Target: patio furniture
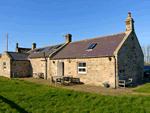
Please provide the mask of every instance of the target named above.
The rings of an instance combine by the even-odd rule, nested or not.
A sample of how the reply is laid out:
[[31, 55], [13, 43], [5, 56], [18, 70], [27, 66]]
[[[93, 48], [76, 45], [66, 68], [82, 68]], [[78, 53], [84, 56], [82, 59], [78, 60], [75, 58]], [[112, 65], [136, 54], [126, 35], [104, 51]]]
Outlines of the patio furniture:
[[72, 75], [60, 76], [55, 76], [49, 75], [51, 76], [50, 79], [50, 83], [51, 85], [54, 80], [55, 82], [55, 86], [56, 86], [58, 82], [60, 85], [64, 85], [65, 82], [67, 82], [68, 86], [71, 80]]
[[61, 86], [62, 85], [63, 79], [61, 78], [56, 78], [55, 83], [55, 87], [58, 82]]
[[71, 78], [71, 82], [80, 83], [80, 78]]
[[121, 88], [120, 85], [124, 86], [125, 89], [125, 86], [130, 85], [132, 88], [133, 80], [132, 78], [128, 78], [128, 80], [119, 80], [119, 88]]
[[70, 77], [63, 77], [63, 85], [65, 81], [66, 83], [67, 81], [68, 86], [71, 80]]

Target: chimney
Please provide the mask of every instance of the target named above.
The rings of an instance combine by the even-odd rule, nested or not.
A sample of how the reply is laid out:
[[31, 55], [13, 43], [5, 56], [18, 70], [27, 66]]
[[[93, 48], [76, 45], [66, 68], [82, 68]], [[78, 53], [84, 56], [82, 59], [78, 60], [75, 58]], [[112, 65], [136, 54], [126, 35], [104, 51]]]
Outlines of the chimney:
[[71, 42], [72, 38], [72, 35], [71, 34], [67, 34], [65, 35], [66, 39], [65, 37], [66, 41], [66, 43], [67, 43]]
[[16, 48], [18, 48], [18, 43], [16, 43]]
[[32, 43], [32, 50], [36, 48], [36, 43]]
[[131, 17], [131, 13], [129, 11], [128, 16], [128, 18]]
[[131, 13], [129, 11], [128, 16], [129, 17], [125, 20], [126, 26], [126, 31], [134, 31], [134, 21], [131, 17]]
[[16, 47], [15, 52], [18, 52], [18, 43], [16, 43]]

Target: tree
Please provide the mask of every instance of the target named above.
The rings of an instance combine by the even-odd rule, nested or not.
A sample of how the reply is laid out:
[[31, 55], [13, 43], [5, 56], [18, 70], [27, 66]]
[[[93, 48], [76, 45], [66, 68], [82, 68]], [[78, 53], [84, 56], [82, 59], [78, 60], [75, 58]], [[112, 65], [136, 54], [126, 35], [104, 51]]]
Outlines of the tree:
[[144, 61], [146, 64], [150, 63], [150, 45], [146, 46], [142, 46], [142, 50], [144, 55]]

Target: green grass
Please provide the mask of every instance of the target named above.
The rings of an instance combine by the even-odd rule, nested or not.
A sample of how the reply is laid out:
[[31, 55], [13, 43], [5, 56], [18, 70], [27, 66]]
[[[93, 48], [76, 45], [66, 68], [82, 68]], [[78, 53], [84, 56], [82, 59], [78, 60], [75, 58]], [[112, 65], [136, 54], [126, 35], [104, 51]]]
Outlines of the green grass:
[[58, 88], [46, 85], [39, 84], [21, 80], [4, 78], [5, 77], [0, 77], [0, 113], [25, 113], [29, 112], [36, 113], [109, 113], [123, 113], [121, 112], [130, 113], [146, 113], [150, 112], [150, 96], [138, 95], [124, 95], [116, 96], [106, 95], [94, 94], [85, 92], [69, 90], [60, 88]]
[[133, 92], [148, 93], [150, 93], [150, 83], [146, 83], [146, 84], [137, 89], [133, 90]]

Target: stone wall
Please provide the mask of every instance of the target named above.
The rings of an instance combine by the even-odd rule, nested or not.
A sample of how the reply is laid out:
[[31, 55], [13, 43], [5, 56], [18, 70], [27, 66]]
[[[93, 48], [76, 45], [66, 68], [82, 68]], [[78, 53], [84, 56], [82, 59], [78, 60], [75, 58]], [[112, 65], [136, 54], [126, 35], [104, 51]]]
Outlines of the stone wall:
[[137, 82], [138, 81], [142, 79], [143, 77], [144, 59], [142, 51], [137, 38], [134, 32], [129, 35], [129, 36], [123, 44], [122, 46], [118, 52], [117, 62], [118, 64], [118, 75], [120, 80], [123, 79], [133, 78], [133, 81]]
[[14, 75], [12, 73], [17, 72], [18, 72], [19, 77], [25, 77], [29, 76], [29, 74], [30, 62], [28, 61], [12, 61], [11, 66], [11, 71], [12, 76]]
[[[11, 60], [5, 51], [0, 59], [0, 76], [2, 76], [10, 78], [10, 71], [11, 73], [10, 68], [11, 70], [10, 66]], [[3, 62], [6, 62], [6, 70], [3, 69]]]
[[[29, 60], [30, 60], [31, 68], [32, 68], [32, 73], [34, 74], [31, 76], [36, 77], [36, 74], [35, 73], [40, 73], [41, 72], [44, 73], [45, 76], [45, 61], [44, 62], [45, 58], [33, 58], [33, 59], [30, 58]], [[47, 66], [49, 68], [49, 66], [47, 62]], [[49, 71], [47, 70], [47, 74], [50, 74], [48, 73]], [[47, 61], [48, 62], [48, 61]]]
[[[50, 68], [50, 74], [54, 75], [52, 76], [58, 75], [58, 63], [59, 61], [63, 61], [64, 63], [64, 75], [73, 75], [73, 77], [78, 78], [80, 78], [80, 81], [86, 84], [96, 85], [100, 86], [99, 85], [103, 86], [103, 83], [107, 83], [111, 85], [109, 86], [115, 88], [115, 72], [114, 59], [115, 58], [111, 57], [111, 62], [108, 57], [103, 57], [101, 58], [93, 58], [77, 59], [66, 59], [54, 60], [50, 60], [51, 67]], [[79, 62], [86, 62], [86, 74], [79, 74], [77, 68], [77, 63]], [[69, 62], [70, 60], [70, 64]]]

